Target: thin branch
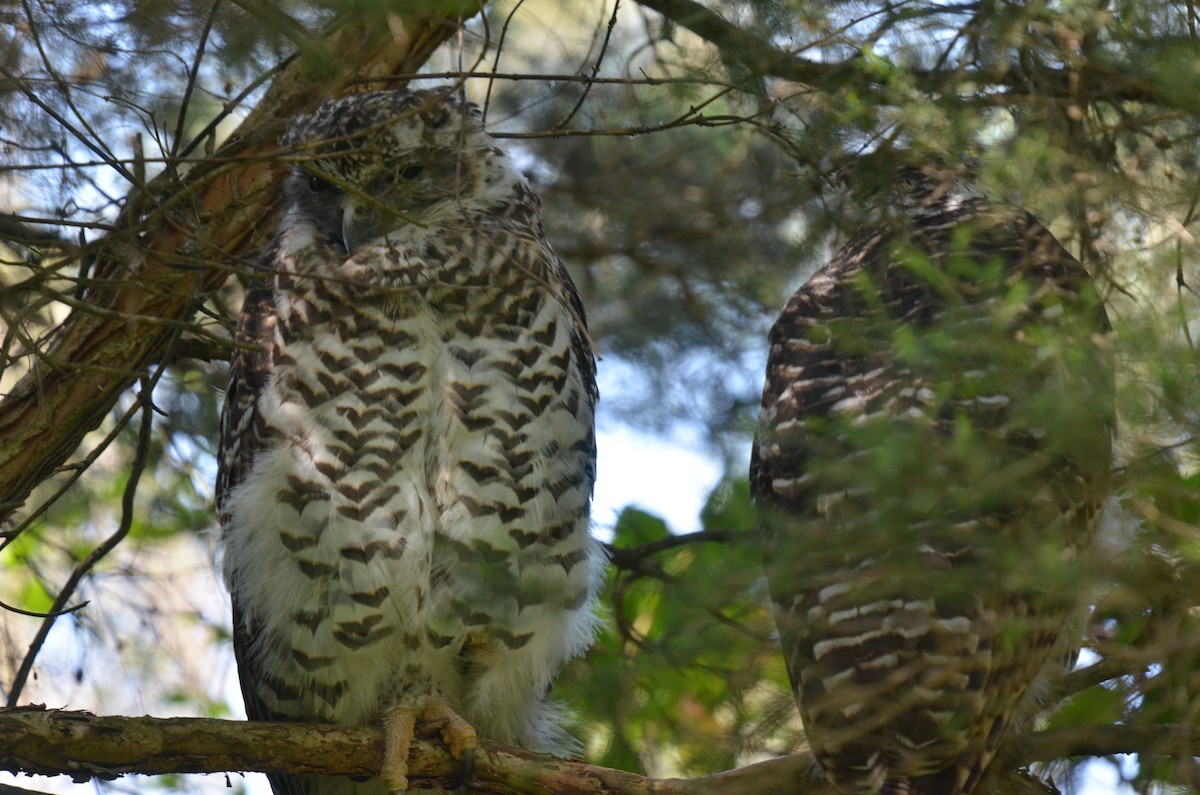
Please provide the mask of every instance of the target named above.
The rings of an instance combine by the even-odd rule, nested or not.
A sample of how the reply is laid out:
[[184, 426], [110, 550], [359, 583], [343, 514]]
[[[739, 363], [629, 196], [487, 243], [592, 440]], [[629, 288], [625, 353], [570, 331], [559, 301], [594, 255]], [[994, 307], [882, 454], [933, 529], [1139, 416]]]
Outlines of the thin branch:
[[616, 25], [620, 8], [620, 0], [615, 0], [600, 51], [590, 71], [590, 80], [585, 81], [583, 89], [576, 103], [566, 116], [555, 125], [553, 129], [558, 130], [564, 129], [576, 115], [582, 107], [588, 96], [594, 83], [592, 81], [598, 74], [608, 50], [613, 31]]
[[169, 159], [176, 164], [187, 162], [188, 158], [202, 142], [207, 142], [206, 146], [215, 144], [218, 127], [227, 120], [233, 110], [242, 106], [246, 99], [263, 85], [285, 71], [299, 58], [299, 53], [293, 53], [253, 80], [240, 92], [236, 96], [224, 103], [222, 110], [218, 113], [201, 129], [177, 156]]
[[280, 32], [300, 51], [310, 50], [314, 45], [314, 33], [276, 4], [259, 0], [233, 0], [233, 4], [252, 16], [265, 29]]
[[134, 518], [134, 507], [137, 485], [147, 463], [152, 427], [152, 394], [154, 386], [165, 369], [160, 367], [152, 378], [147, 379], [138, 397], [142, 412], [142, 417], [135, 454], [123, 492], [121, 502], [121, 519], [115, 531], [78, 563], [47, 612], [17, 671], [8, 696], [7, 707], [15, 707], [32, 669], [34, 662], [57, 618], [66, 612], [66, 602], [72, 597], [83, 578], [123, 540], [131, 529]]
[[[361, 82], [390, 82], [404, 83], [421, 80], [481, 80], [492, 81], [501, 80], [513, 82], [575, 83], [595, 85], [640, 86], [651, 87], [689, 85], [724, 87], [737, 87], [714, 76], [692, 77], [658, 77], [646, 75], [639, 77], [609, 77], [570, 73], [480, 71], [451, 71], [447, 72], [426, 72], [394, 75], [384, 78], [363, 78]], [[46, 166], [35, 166], [42, 169]]]
[[[45, 247], [65, 250], [74, 248], [76, 243], [54, 232], [38, 229], [28, 224], [24, 218], [8, 213], [0, 213], [0, 241], [5, 241], [28, 247]], [[54, 219], [45, 223], [58, 224], [58, 219]]]
[[124, 429], [138, 409], [136, 401], [117, 421], [107, 435], [83, 458], [56, 468], [55, 472], [70, 472], [69, 476], [60, 483], [54, 493], [50, 495], [36, 508], [23, 517], [22, 521], [13, 528], [0, 535], [0, 552], [36, 522], [55, 504], [109, 446]]
[[610, 544], [605, 544], [611, 564], [617, 568], [628, 569], [639, 568], [645, 558], [678, 547], [696, 543], [741, 543], [757, 537], [750, 531], [704, 530], [691, 533], [669, 536], [657, 541], [634, 547], [617, 547]]
[[1200, 745], [1200, 726], [1172, 725], [1143, 726], [1115, 725], [1093, 725], [1050, 729], [1016, 738], [1013, 744], [1015, 752], [1009, 751], [1020, 764], [1051, 761], [1071, 757], [1101, 757], [1119, 754], [1137, 754], [1166, 757], [1195, 756]]
[[31, 611], [8, 604], [0, 599], [0, 610], [11, 612], [23, 616], [35, 618], [56, 618], [60, 616], [75, 612], [84, 608], [91, 602], [89, 601], [84, 601], [72, 606], [55, 611]]
[[1114, 679], [1139, 673], [1151, 664], [1150, 660], [1140, 664], [1134, 664], [1131, 660], [1106, 658], [1089, 666], [1073, 671], [1065, 675], [1055, 683], [1045, 699], [1045, 704], [1055, 704], [1092, 687]]
[[[56, 70], [54, 62], [45, 51], [39, 33], [40, 27], [27, 1], [22, 3], [30, 36], [46, 71], [51, 77], [63, 101], [83, 126], [83, 130], [78, 129], [33, 90], [24, 78], [3, 70], [3, 74], [17, 91], [25, 95], [28, 101], [39, 108], [84, 146], [107, 163], [123, 178], [130, 182], [134, 181], [131, 173], [124, 169], [75, 104], [71, 96], [71, 86]], [[136, 186], [144, 189], [144, 184]]]
[[212, 4], [205, 22], [188, 75], [181, 100], [174, 133], [170, 146], [171, 156], [177, 155], [181, 147], [192, 95], [196, 87], [199, 71], [220, 4], [220, 0], [215, 0]]
[[[502, 26], [499, 39], [496, 44], [494, 58], [490, 74], [495, 77], [498, 73], [499, 64], [510, 25], [523, 4], [525, 0], [518, 0], [508, 13]], [[483, 118], [487, 119], [489, 110], [494, 80], [488, 79], [483, 105]], [[455, 76], [456, 79], [466, 80], [469, 75]], [[443, 73], [439, 76], [448, 76]]]

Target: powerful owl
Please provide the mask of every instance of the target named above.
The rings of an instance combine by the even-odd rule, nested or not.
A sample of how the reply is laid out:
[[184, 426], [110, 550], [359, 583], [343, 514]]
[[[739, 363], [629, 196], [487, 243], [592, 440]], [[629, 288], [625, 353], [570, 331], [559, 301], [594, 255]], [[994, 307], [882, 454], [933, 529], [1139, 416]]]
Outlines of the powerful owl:
[[546, 694], [564, 661], [583, 652], [595, 635], [594, 597], [603, 563], [599, 545], [589, 536], [589, 508], [595, 473], [595, 364], [578, 293], [542, 231], [539, 199], [482, 127], [479, 110], [446, 90], [396, 90], [335, 99], [291, 122], [282, 142], [293, 159], [281, 229], [267, 250], [261, 282], [246, 293], [223, 413], [217, 495], [224, 550], [223, 571], [234, 605], [234, 643], [247, 710], [252, 719], [311, 720], [349, 725], [383, 722], [389, 731], [384, 776], [361, 783], [339, 777], [276, 777], [276, 793], [381, 792], [406, 788], [407, 754], [415, 720], [439, 720], [455, 754], [473, 754], [475, 734], [540, 751], [564, 753], [573, 749]]
[[766, 568], [778, 631], [809, 744], [826, 776], [845, 793], [967, 795], [976, 785], [1010, 725], [1036, 706], [1041, 683], [1066, 665], [1081, 629], [1085, 568], [1081, 558], [1098, 519], [1110, 470], [1113, 389], [1104, 309], [1085, 270], [1032, 215], [1008, 203], [988, 201], [963, 168], [907, 167], [856, 194], [875, 204], [869, 221], [792, 296], [770, 332], [770, 354], [750, 478], [765, 532]]

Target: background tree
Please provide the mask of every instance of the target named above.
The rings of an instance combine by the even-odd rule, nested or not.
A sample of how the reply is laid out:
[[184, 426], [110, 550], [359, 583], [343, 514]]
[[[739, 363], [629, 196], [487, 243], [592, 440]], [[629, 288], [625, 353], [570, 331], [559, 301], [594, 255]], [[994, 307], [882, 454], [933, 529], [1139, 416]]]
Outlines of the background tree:
[[[1130, 753], [1111, 768], [1141, 790], [1200, 789], [1189, 732], [1200, 710], [1200, 549], [1195, 280], [1200, 42], [1193, 5], [1152, 0], [1057, 2], [638, 2], [346, 3], [303, 4], [270, 0], [87, 3], [23, 1], [0, 10], [0, 509], [0, 690], [11, 705], [46, 702], [114, 714], [235, 715], [226, 609], [212, 577], [212, 450], [233, 314], [257, 248], [273, 229], [282, 120], [327, 96], [372, 85], [463, 83], [544, 197], [549, 236], [583, 291], [601, 361], [603, 428], [635, 427], [643, 439], [684, 438], [727, 473], [709, 495], [692, 536], [638, 507], [598, 517], [598, 532], [612, 543], [611, 623], [594, 651], [559, 683], [595, 764], [658, 775], [697, 776], [793, 751], [802, 739], [766, 610], [744, 477], [770, 319], [839, 233], [860, 221], [855, 202], [829, 203], [821, 188], [836, 160], [889, 145], [978, 160], [984, 186], [1031, 209], [1100, 280], [1116, 330], [1120, 426], [1119, 482], [1095, 568], [1096, 606], [1083, 666], [1058, 687], [1061, 706], [1031, 740], [1063, 784], [1082, 780], [1070, 756]], [[665, 468], [654, 481], [664, 500], [695, 485]], [[157, 776], [137, 787], [197, 788], [225, 782]], [[600, 486], [630, 464], [601, 449]]]

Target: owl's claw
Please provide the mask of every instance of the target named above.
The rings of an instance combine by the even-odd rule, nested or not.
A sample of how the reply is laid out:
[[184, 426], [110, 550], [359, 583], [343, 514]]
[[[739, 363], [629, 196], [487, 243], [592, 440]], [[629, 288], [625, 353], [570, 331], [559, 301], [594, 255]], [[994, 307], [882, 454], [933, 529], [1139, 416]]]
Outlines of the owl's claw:
[[474, 766], [475, 750], [478, 744], [475, 728], [454, 712], [442, 697], [432, 697], [419, 708], [395, 708], [387, 714], [385, 722], [385, 745], [381, 773], [385, 784], [391, 793], [402, 793], [408, 790], [408, 760], [417, 721], [437, 724], [437, 729], [454, 757], [463, 763], [451, 787], [455, 791], [460, 790], [469, 778]]
[[465, 750], [460, 757], [461, 765], [457, 774], [450, 784], [450, 790], [457, 795], [461, 793], [465, 792], [465, 787], [473, 772], [475, 762], [476, 748], [472, 747]]

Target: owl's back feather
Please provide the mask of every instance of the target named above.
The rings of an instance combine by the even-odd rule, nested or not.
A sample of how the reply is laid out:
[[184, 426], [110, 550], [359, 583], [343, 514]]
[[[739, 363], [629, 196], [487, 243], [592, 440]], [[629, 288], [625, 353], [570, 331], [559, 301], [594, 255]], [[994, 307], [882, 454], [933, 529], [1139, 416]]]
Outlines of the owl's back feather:
[[1088, 544], [1105, 494], [1111, 455], [1112, 387], [1104, 312], [1084, 268], [1030, 215], [1016, 207], [988, 201], [957, 174], [933, 169], [902, 171], [881, 213], [792, 296], [772, 330], [760, 425], [751, 463], [751, 487], [759, 503], [767, 543], [766, 566], [779, 633], [809, 743], [829, 779], [845, 792], [962, 795], [971, 792], [1046, 666], [1060, 665], [1072, 638], [1065, 624], [1081, 603], [1080, 551]]

